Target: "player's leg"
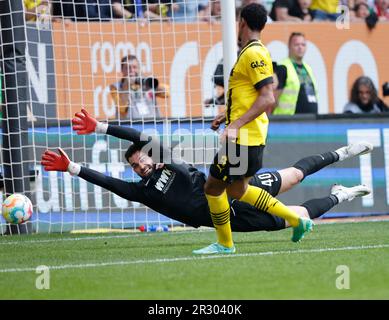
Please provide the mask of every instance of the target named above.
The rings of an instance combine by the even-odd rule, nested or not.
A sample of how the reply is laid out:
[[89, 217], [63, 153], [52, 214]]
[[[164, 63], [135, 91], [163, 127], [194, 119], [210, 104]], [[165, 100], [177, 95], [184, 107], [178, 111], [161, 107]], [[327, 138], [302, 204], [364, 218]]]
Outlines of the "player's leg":
[[281, 186], [279, 190], [279, 194], [286, 192], [302, 181], [308, 176], [315, 173], [323, 168], [336, 162], [343, 161], [352, 157], [363, 155], [372, 151], [373, 147], [370, 143], [362, 141], [358, 143], [345, 146], [334, 151], [322, 153], [322, 154], [310, 156], [304, 158], [296, 162], [292, 167], [284, 169], [278, 171], [281, 177]]
[[[331, 209], [335, 206], [345, 201], [351, 201], [355, 198], [364, 196], [370, 194], [371, 190], [367, 186], [363, 185], [358, 185], [350, 188], [340, 185], [335, 185], [331, 188], [330, 195], [327, 197], [316, 199], [312, 199], [305, 202], [299, 208], [304, 208], [311, 219], [316, 219], [320, 217]], [[299, 210], [300, 213], [304, 211]], [[287, 222], [285, 226], [288, 226]]]
[[207, 200], [213, 224], [215, 228], [217, 236], [217, 242], [198, 250], [193, 251], [194, 254], [206, 254], [229, 253], [234, 253], [235, 249], [232, 238], [232, 234], [230, 222], [230, 206], [226, 190], [228, 183], [228, 178], [229, 166], [226, 149], [221, 149], [214, 159], [214, 163], [211, 165], [209, 173], [210, 173], [204, 186], [204, 190]]
[[207, 199], [208, 203], [213, 224], [216, 230], [217, 238], [217, 243], [223, 246], [228, 248], [232, 248], [233, 244], [231, 228], [230, 223], [230, 206], [226, 190], [227, 183], [215, 178], [210, 175], [207, 180], [204, 186], [205, 195]]
[[[292, 241], [299, 241], [304, 235], [304, 233], [310, 231], [312, 228], [312, 223], [309, 219], [303, 220], [295, 213], [265, 190], [263, 189], [249, 184], [249, 182], [256, 173], [262, 166], [262, 161], [264, 146], [255, 146], [251, 147], [244, 146], [240, 146], [240, 157], [247, 160], [247, 167], [245, 175], [235, 180], [228, 186], [227, 191], [231, 197], [247, 203], [253, 206], [259, 210], [264, 211], [287, 220], [294, 228]], [[245, 158], [241, 157], [244, 153]]]
[[250, 204], [256, 208], [260, 211], [264, 211], [288, 221], [289, 225], [293, 226], [292, 242], [299, 242], [303, 238], [306, 233], [311, 231], [313, 227], [313, 222], [308, 218], [303, 218], [298, 215], [294, 210], [285, 205], [266, 191], [263, 189], [250, 185], [248, 185], [245, 193], [239, 200]]
[[[258, 169], [262, 166], [262, 158], [264, 147], [248, 147], [246, 151], [249, 159], [248, 166], [245, 177], [242, 181], [235, 181], [227, 190], [231, 196], [242, 201], [250, 204], [259, 210], [264, 211], [284, 219], [293, 227], [293, 232], [292, 241], [296, 242], [301, 240], [304, 236], [305, 233], [311, 231], [314, 223], [309, 219], [303, 219], [296, 213], [274, 197], [264, 189], [251, 185], [249, 185], [249, 182], [256, 173]], [[243, 187], [237, 187], [236, 190], [245, 190], [243, 194], [234, 194], [232, 188], [234, 188], [234, 183], [243, 185]]]
[[339, 161], [339, 156], [336, 150], [332, 152], [328, 152], [317, 155], [308, 156], [298, 161], [291, 167], [271, 172], [262, 172], [256, 175], [250, 180], [250, 184], [264, 189], [274, 196], [286, 192], [304, 180], [305, 177], [314, 173], [329, 165]]
[[[266, 212], [260, 212], [254, 207], [238, 201], [234, 201], [231, 206], [232, 208], [231, 222], [232, 230], [238, 232], [267, 231], [278, 231], [290, 227], [290, 224], [283, 219], [276, 216], [271, 215]], [[372, 191], [369, 188], [363, 185], [359, 185], [349, 188], [339, 185], [334, 185], [331, 189], [330, 195], [322, 198], [312, 199], [305, 202], [299, 206], [289, 206], [287, 207], [297, 213], [300, 217], [304, 218], [317, 219], [337, 205], [345, 201], [351, 201], [355, 198], [367, 195]]]

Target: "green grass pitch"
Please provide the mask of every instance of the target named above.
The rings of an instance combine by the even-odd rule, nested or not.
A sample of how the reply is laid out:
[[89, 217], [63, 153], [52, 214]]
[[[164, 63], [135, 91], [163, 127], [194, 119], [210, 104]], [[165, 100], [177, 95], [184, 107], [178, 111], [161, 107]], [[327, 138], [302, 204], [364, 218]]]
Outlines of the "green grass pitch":
[[[210, 256], [203, 258], [192, 256], [191, 251], [215, 241], [215, 232], [205, 231], [162, 233], [85, 235], [63, 234], [16, 236], [0, 236], [0, 299], [389, 299], [389, 221], [352, 223], [320, 224], [298, 245], [290, 241], [291, 229], [276, 232], [234, 233], [237, 254], [228, 256]], [[35, 268], [43, 264], [50, 268], [50, 288], [38, 290], [35, 286], [38, 275]], [[346, 273], [336, 273], [339, 265], [347, 266], [349, 271], [349, 289], [338, 289], [336, 285], [338, 276], [346, 277]], [[347, 283], [338, 279], [338, 283]]]

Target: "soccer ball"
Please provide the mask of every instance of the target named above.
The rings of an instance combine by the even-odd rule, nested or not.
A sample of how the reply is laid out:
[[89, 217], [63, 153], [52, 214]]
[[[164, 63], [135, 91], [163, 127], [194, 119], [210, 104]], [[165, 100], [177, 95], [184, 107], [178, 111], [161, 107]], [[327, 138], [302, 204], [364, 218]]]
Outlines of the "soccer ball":
[[15, 193], [6, 198], [2, 205], [2, 214], [6, 221], [12, 224], [20, 224], [27, 221], [31, 218], [33, 211], [33, 207], [31, 202], [29, 198], [21, 194]]

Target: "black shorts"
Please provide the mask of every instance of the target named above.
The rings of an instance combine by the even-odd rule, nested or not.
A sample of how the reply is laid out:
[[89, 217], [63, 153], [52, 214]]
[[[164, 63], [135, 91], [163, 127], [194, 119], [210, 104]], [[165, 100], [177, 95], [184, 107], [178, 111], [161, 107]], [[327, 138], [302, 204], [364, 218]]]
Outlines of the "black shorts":
[[212, 164], [209, 172], [211, 176], [217, 179], [231, 184], [234, 181], [243, 179], [245, 177], [251, 177], [255, 175], [258, 170], [262, 168], [264, 145], [258, 146], [245, 146], [230, 142], [222, 146], [222, 147], [216, 155]]
[[249, 184], [255, 186], [259, 187], [265, 190], [269, 193], [274, 197], [277, 196], [280, 190], [282, 181], [280, 175], [278, 171], [267, 171], [265, 172], [261, 172], [256, 174], [250, 179]]
[[[281, 218], [259, 210], [249, 204], [235, 200], [232, 200], [230, 204], [230, 222], [232, 231], [237, 232], [271, 231], [285, 229], [285, 220]], [[214, 227], [209, 211], [208, 207], [198, 215], [192, 219], [192, 223], [188, 224], [196, 228], [200, 226]]]
[[[246, 203], [234, 200], [231, 202], [231, 214], [230, 218], [232, 231], [239, 232], [264, 231], [273, 231], [285, 229], [285, 220], [279, 217], [270, 214], [264, 211], [259, 210], [252, 206]], [[273, 196], [277, 196], [279, 192], [282, 182], [280, 174], [276, 171], [268, 171], [255, 174], [248, 184], [259, 187], [267, 191]]]
[[237, 232], [243, 232], [266, 231], [273, 231], [285, 229], [285, 220], [279, 217], [270, 214], [264, 211], [261, 211], [250, 205], [246, 203], [234, 200], [233, 200], [231, 204], [231, 212], [230, 219], [231, 227], [232, 231]]

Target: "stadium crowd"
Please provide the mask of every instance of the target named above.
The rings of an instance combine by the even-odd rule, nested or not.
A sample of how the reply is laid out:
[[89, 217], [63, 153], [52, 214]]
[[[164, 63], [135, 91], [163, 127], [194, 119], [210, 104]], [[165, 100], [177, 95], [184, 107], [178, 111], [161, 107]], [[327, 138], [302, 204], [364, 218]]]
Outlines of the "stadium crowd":
[[[39, 19], [46, 19], [51, 15], [52, 19], [66, 19], [70, 21], [110, 21], [114, 19], [131, 21], [140, 20], [145, 22], [150, 21], [166, 21], [183, 22], [204, 21], [212, 23], [221, 19], [221, 9], [220, 0], [24, 0], [27, 20], [32, 21]], [[257, 0], [236, 0], [237, 16], [241, 8], [250, 3], [255, 2], [263, 4], [268, 11], [271, 21], [277, 22], [286, 21], [290, 22], [329, 21], [336, 21], [347, 9], [351, 21], [365, 21], [370, 28], [374, 27], [377, 22], [389, 22], [389, 0]]]

